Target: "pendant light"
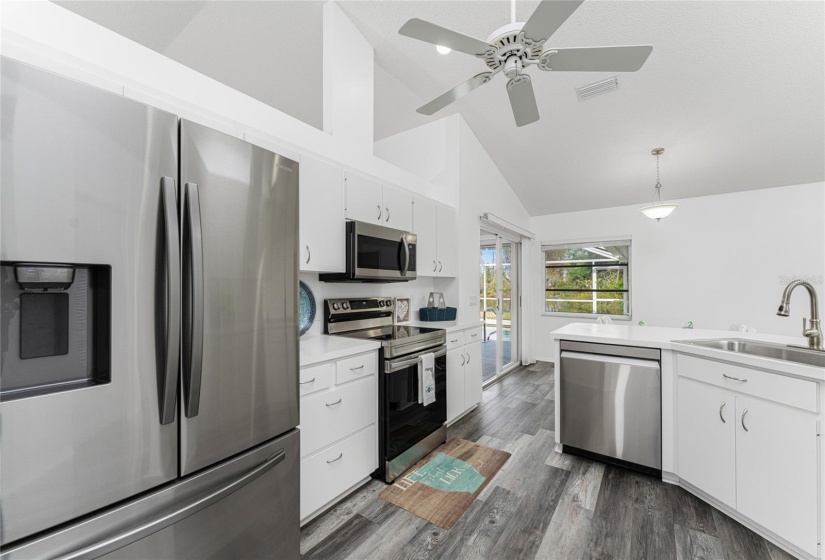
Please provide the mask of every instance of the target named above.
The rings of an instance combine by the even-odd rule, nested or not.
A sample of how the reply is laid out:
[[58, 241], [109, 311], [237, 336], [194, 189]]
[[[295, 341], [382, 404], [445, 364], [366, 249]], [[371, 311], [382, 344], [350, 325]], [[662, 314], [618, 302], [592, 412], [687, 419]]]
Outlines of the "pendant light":
[[656, 148], [651, 151], [651, 154], [656, 156], [657, 172], [657, 179], [655, 187], [654, 196], [652, 204], [644, 207], [639, 210], [648, 218], [655, 219], [657, 222], [671, 214], [679, 205], [673, 204], [665, 204], [661, 195], [661, 185], [659, 177], [659, 156], [664, 152], [664, 148]]

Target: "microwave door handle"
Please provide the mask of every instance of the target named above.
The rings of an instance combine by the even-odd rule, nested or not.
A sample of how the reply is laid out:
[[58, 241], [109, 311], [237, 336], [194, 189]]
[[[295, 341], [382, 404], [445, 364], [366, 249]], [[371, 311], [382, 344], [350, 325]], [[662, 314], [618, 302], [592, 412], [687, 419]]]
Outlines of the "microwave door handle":
[[174, 422], [178, 380], [178, 365], [180, 354], [181, 299], [181, 274], [176, 185], [174, 178], [163, 177], [161, 181], [161, 200], [162, 204], [166, 246], [166, 310], [165, 355], [163, 365], [162, 385], [160, 393], [160, 423], [165, 425]]
[[401, 236], [401, 241], [403, 245], [405, 254], [405, 259], [403, 267], [401, 271], [401, 276], [406, 276], [409, 266], [410, 258], [409, 245], [407, 241], [406, 236]]
[[185, 183], [186, 216], [189, 227], [188, 264], [191, 268], [191, 289], [190, 296], [191, 322], [189, 335], [191, 339], [190, 350], [187, 362], [188, 366], [184, 371], [184, 380], [185, 414], [187, 418], [198, 416], [201, 387], [203, 348], [204, 322], [204, 285], [202, 227], [199, 200], [199, 192], [198, 185], [194, 183]]

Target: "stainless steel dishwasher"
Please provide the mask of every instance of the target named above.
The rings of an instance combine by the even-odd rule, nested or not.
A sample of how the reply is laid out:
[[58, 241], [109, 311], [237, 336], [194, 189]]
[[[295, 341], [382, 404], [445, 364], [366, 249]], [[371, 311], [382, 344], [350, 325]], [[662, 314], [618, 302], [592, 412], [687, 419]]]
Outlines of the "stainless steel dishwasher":
[[585, 456], [617, 464], [655, 475], [661, 475], [661, 391], [660, 350], [625, 346], [567, 341], [562, 340], [559, 374], [560, 392], [560, 438], [564, 452]]

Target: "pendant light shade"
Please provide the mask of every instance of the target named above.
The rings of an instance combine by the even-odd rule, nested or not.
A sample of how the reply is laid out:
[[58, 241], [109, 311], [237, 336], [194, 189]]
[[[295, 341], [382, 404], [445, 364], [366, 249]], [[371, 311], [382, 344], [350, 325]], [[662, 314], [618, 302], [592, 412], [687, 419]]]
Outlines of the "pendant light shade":
[[651, 154], [656, 156], [657, 166], [657, 179], [654, 192], [653, 202], [649, 205], [639, 209], [644, 215], [651, 219], [655, 219], [657, 222], [671, 214], [679, 205], [673, 204], [665, 204], [661, 195], [661, 185], [659, 175], [659, 156], [664, 152], [664, 148], [657, 148], [651, 151]]

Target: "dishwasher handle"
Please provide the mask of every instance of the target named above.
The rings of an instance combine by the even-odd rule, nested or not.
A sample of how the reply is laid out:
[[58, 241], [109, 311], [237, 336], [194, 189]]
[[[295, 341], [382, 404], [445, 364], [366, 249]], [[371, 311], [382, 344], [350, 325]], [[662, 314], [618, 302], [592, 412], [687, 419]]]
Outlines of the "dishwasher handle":
[[658, 360], [653, 360], [613, 356], [583, 353], [568, 351], [561, 351], [561, 358], [575, 359], [577, 360], [613, 364], [633, 366], [660, 370], [660, 364]]

